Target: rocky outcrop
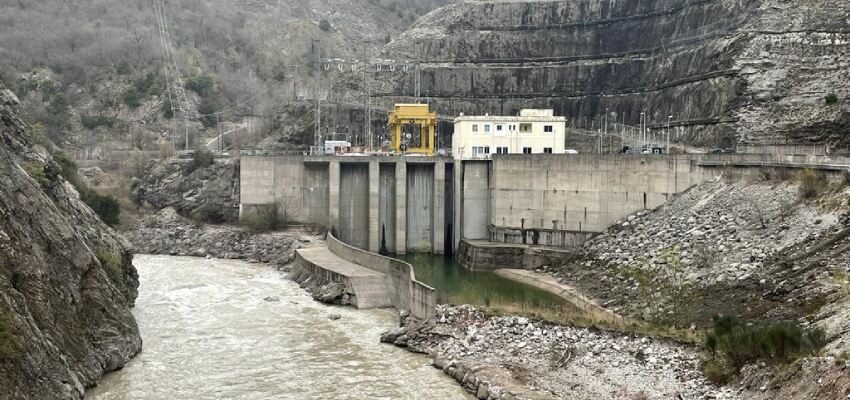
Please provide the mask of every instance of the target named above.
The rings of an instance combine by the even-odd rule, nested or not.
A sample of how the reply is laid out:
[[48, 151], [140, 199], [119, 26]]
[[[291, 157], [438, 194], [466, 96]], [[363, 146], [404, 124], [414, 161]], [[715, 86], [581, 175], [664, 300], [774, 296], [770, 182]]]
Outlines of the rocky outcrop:
[[283, 268], [293, 260], [295, 251], [303, 243], [312, 240], [309, 236], [300, 237], [294, 232], [268, 233], [258, 233], [247, 231], [238, 227], [226, 226], [207, 226], [194, 223], [182, 217], [172, 208], [166, 208], [158, 213], [147, 217], [135, 230], [124, 233], [128, 240], [132, 242], [137, 253], [144, 254], [208, 257], [245, 260], [255, 262], [269, 263], [279, 268]]
[[[415, 26], [383, 49], [388, 58], [422, 59], [421, 92], [441, 114], [456, 115], [460, 112], [509, 116], [528, 106], [554, 108], [557, 114], [569, 117], [571, 126], [596, 130], [607, 111], [609, 120], [638, 126], [642, 112], [646, 112], [651, 129], [665, 129], [670, 116], [675, 138], [694, 145], [730, 146], [736, 143], [827, 143], [848, 147], [841, 127], [846, 127], [850, 110], [850, 82], [844, 76], [850, 62], [850, 3], [825, 0], [798, 2], [786, 0], [709, 0], [617, 1], [598, 0], [550, 1], [472, 1], [444, 7], [420, 19]], [[382, 74], [373, 87], [374, 95], [400, 101], [414, 92], [412, 73]], [[834, 92], [839, 102], [827, 105], [824, 97]]]
[[85, 388], [93, 386], [103, 374], [120, 368], [141, 349], [142, 343], [136, 323], [130, 311], [137, 296], [138, 280], [128, 243], [98, 219], [95, 213], [80, 201], [78, 192], [61, 175], [61, 168], [44, 149], [34, 145], [17, 113], [17, 98], [0, 86], [0, 388], [0, 398], [29, 399], [78, 399], [83, 397]]
[[212, 165], [194, 168], [192, 160], [177, 160], [153, 161], [149, 163], [142, 178], [133, 182], [133, 194], [135, 201], [145, 207], [160, 210], [170, 207], [174, 208], [182, 215], [200, 221], [210, 223], [234, 223], [238, 221], [240, 195], [239, 190], [239, 159], [228, 159], [224, 160], [216, 160]]

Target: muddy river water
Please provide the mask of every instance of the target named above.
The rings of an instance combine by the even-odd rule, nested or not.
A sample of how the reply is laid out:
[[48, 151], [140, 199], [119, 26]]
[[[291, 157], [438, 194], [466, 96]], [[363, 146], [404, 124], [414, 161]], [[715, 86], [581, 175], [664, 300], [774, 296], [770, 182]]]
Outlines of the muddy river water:
[[[159, 256], [137, 256], [134, 263], [139, 271], [141, 285], [135, 313], [144, 341], [143, 351], [122, 370], [105, 376], [97, 388], [90, 389], [86, 400], [123, 399], [471, 399], [454, 381], [430, 365], [430, 359], [379, 342], [380, 333], [395, 326], [397, 318], [393, 310], [358, 310], [348, 307], [331, 307], [314, 302], [307, 293], [272, 268], [242, 262]], [[329, 319], [333, 313], [342, 317], [337, 320]]]

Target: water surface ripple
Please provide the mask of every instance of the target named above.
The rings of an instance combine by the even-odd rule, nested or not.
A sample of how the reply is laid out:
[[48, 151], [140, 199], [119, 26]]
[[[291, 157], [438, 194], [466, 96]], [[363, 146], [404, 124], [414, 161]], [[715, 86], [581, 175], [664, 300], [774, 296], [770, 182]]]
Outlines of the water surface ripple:
[[[135, 311], [144, 341], [143, 351], [122, 370], [105, 376], [98, 387], [90, 390], [86, 400], [162, 399], [470, 399], [454, 381], [430, 365], [427, 358], [379, 342], [380, 333], [393, 327], [397, 319], [393, 310], [357, 310], [347, 307], [330, 307], [315, 302], [299, 287], [269, 267], [231, 261], [159, 256], [137, 256], [134, 263], [139, 270], [141, 286]], [[342, 318], [333, 322], [327, 317], [338, 313]]]

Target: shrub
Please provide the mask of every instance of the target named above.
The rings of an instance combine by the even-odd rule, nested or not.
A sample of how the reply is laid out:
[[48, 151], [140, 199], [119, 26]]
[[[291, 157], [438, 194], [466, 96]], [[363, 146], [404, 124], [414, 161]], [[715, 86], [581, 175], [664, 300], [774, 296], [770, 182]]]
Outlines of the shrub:
[[0, 360], [10, 360], [16, 358], [17, 354], [17, 350], [14, 344], [14, 336], [11, 319], [6, 314], [0, 314]]
[[215, 82], [212, 76], [206, 74], [202, 74], [189, 78], [186, 83], [186, 88], [193, 91], [203, 98], [211, 97], [215, 92], [216, 87]]
[[241, 224], [253, 232], [265, 232], [274, 230], [278, 228], [280, 223], [278, 210], [276, 205], [269, 205], [264, 207], [259, 207], [254, 213], [246, 213], [241, 220]]
[[836, 94], [832, 93], [831, 93], [825, 96], [825, 103], [828, 105], [834, 104], [838, 103], [838, 98]]
[[201, 149], [193, 152], [192, 157], [192, 161], [189, 165], [187, 173], [191, 174], [191, 173], [200, 168], [205, 168], [214, 164], [215, 160], [214, 154], [208, 150]]
[[706, 338], [706, 346], [715, 356], [716, 364], [706, 365], [718, 371], [722, 367], [737, 372], [745, 365], [757, 361], [763, 361], [777, 363], [787, 363], [792, 362], [800, 357], [817, 354], [826, 343], [824, 331], [818, 328], [804, 329], [792, 323], [779, 323], [760, 325], [748, 325], [733, 317], [715, 317], [713, 330]]
[[45, 186], [48, 182], [44, 169], [44, 165], [37, 161], [25, 161], [22, 165], [22, 167], [28, 175], [42, 186]]
[[120, 207], [116, 197], [109, 195], [101, 195], [92, 189], [86, 188], [81, 191], [81, 200], [95, 212], [103, 222], [112, 227], [117, 226], [120, 222]]
[[811, 169], [806, 169], [798, 172], [798, 178], [800, 186], [799, 189], [799, 194], [801, 199], [810, 199], [818, 197], [826, 186], [827, 183], [824, 177]]
[[90, 129], [95, 129], [102, 126], [111, 127], [115, 124], [116, 119], [111, 117], [100, 115], [81, 115], [81, 123], [85, 128]]
[[210, 128], [217, 126], [217, 120], [214, 113], [218, 111], [219, 107], [218, 101], [213, 97], [204, 97], [198, 107], [198, 111], [201, 115], [200, 120], [204, 127]]
[[331, 26], [330, 22], [324, 19], [322, 20], [321, 20], [319, 24], [319, 28], [323, 31], [326, 32], [330, 31], [332, 27]]
[[275, 68], [274, 75], [273, 77], [276, 81], [280, 82], [284, 82], [286, 79], [286, 67], [282, 65]]
[[172, 99], [168, 97], [165, 97], [161, 105], [161, 111], [163, 115], [166, 119], [171, 119], [173, 118], [175, 113], [172, 101]]
[[130, 87], [132, 88], [128, 88], [123, 97], [123, 100], [126, 105], [131, 108], [137, 108], [141, 106], [142, 102], [142, 98], [141, 96], [135, 87]]
[[115, 66], [115, 71], [117, 75], [128, 75], [132, 72], [132, 68], [130, 64], [126, 61], [122, 61]]
[[123, 282], [123, 274], [120, 257], [108, 250], [104, 249], [101, 249], [96, 252], [96, 257], [109, 278], [114, 284], [119, 284]]
[[134, 81], [133, 85], [137, 92], [138, 93], [144, 96], [155, 94], [159, 94], [161, 89], [159, 81], [157, 76], [154, 72], [150, 72], [140, 77]]
[[724, 385], [729, 383], [731, 379], [735, 374], [735, 370], [734, 372], [722, 358], [714, 358], [706, 361], [703, 365], [702, 370], [707, 380], [717, 385]]

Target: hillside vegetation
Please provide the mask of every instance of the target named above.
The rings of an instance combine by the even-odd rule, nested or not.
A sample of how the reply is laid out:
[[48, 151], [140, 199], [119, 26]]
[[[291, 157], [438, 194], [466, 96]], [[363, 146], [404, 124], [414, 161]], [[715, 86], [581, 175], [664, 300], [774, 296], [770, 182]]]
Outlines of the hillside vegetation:
[[[156, 150], [156, 140], [177, 140], [166, 132], [188, 129], [192, 138], [224, 122], [240, 123], [248, 116], [269, 116], [274, 104], [294, 99], [310, 81], [312, 39], [321, 39], [322, 56], [343, 57], [380, 47], [425, 12], [450, 1], [446, 0], [413, 1], [409, 0], [327, 0], [311, 1], [201, 0], [171, 1], [149, 0], [92, 0], [71, 2], [56, 0], [19, 0], [0, 4], [0, 77], [21, 99], [25, 119], [51, 140], [64, 147], [81, 148], [107, 142], [118, 142], [121, 146]], [[187, 91], [190, 125], [186, 128], [172, 122], [179, 82], [165, 74], [160, 27], [154, 5], [162, 6], [176, 65]], [[211, 115], [221, 111], [218, 119]]]

